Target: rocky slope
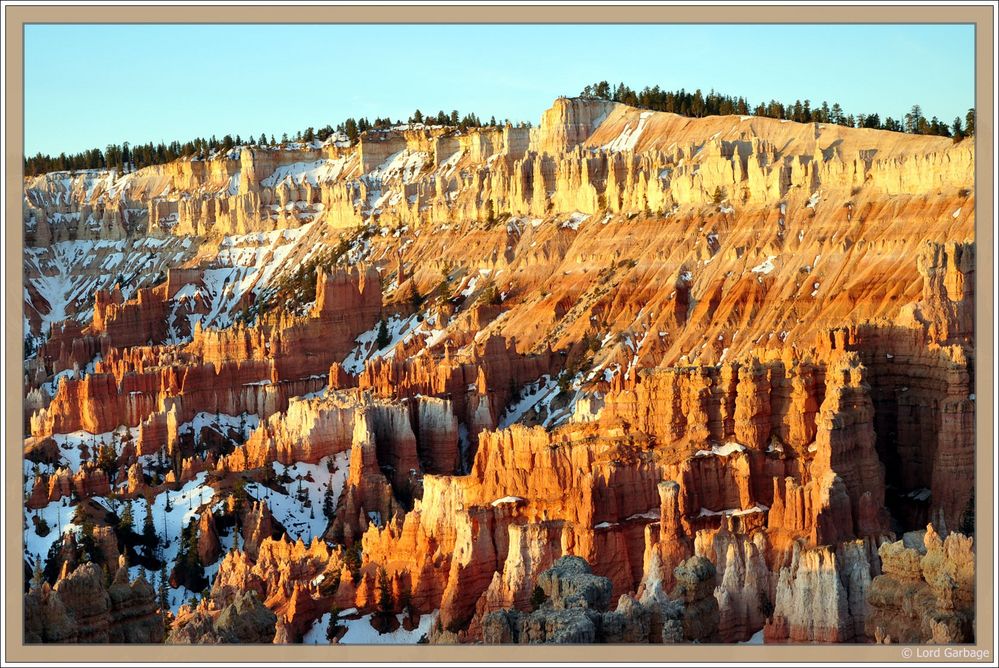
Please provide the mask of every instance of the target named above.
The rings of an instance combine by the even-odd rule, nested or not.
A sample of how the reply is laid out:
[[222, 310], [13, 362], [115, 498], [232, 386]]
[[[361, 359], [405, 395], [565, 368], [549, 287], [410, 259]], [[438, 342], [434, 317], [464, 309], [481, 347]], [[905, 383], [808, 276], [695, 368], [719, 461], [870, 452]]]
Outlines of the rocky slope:
[[[304, 642], [428, 641], [433, 642], [911, 642], [973, 638], [974, 424], [974, 149], [971, 141], [736, 116], [693, 119], [594, 100], [558, 99], [536, 128], [399, 127], [323, 144], [251, 147], [126, 174], [54, 173], [25, 180], [25, 564], [42, 575], [25, 592], [28, 625], [37, 641]], [[103, 565], [116, 574], [107, 594], [68, 600]], [[155, 613], [161, 634], [142, 630]]]

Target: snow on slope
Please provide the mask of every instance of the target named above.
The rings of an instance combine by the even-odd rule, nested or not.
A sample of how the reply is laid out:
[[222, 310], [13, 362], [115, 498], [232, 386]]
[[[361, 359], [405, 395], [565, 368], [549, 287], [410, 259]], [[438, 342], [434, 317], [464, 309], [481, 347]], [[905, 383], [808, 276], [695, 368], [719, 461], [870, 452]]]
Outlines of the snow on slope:
[[349, 470], [350, 452], [346, 450], [331, 457], [325, 457], [315, 464], [298, 462], [286, 467], [276, 461], [272, 465], [277, 476], [285, 474], [291, 478], [291, 482], [284, 484], [286, 494], [254, 482], [245, 487], [252, 498], [266, 500], [276, 521], [285, 528], [291, 540], [301, 539], [308, 543], [314, 536], [320, 536], [325, 532], [328, 522], [322, 510], [326, 488], [332, 486], [334, 500], [338, 499], [346, 481]]
[[26, 197], [35, 205], [62, 205], [82, 198], [89, 202], [95, 199], [108, 198], [116, 201], [129, 186], [134, 177], [134, 173], [126, 174], [120, 177], [110, 170], [87, 169], [83, 170], [49, 172], [29, 179], [25, 192]]
[[[416, 644], [424, 636], [429, 633], [433, 621], [437, 615], [437, 611], [421, 615], [416, 627], [408, 632], [402, 627], [403, 615], [396, 615], [399, 626], [395, 631], [382, 634], [371, 625], [372, 615], [357, 616], [355, 608], [339, 612], [338, 626], [346, 627], [347, 631], [339, 641], [339, 644]], [[331, 613], [326, 613], [318, 619], [303, 637], [303, 644], [329, 644], [327, 637], [328, 627], [331, 621]]]
[[633, 128], [631, 123], [626, 124], [620, 135], [610, 142], [602, 147], [603, 149], [615, 152], [633, 151], [637, 145], [638, 141], [643, 133], [647, 119], [653, 115], [653, 112], [646, 111], [641, 113], [637, 125]]
[[47, 334], [54, 323], [73, 316], [86, 323], [92, 316], [94, 292], [100, 289], [111, 289], [120, 279], [123, 296], [127, 299], [133, 296], [137, 287], [151, 284], [152, 280], [169, 268], [179, 266], [192, 255], [192, 239], [143, 237], [132, 240], [86, 240], [60, 241], [44, 247], [25, 247], [24, 259], [27, 282], [41, 299], [34, 299], [29, 289], [24, 299], [40, 316], [42, 334]]
[[428, 164], [432, 163], [432, 157], [429, 153], [420, 151], [411, 151], [407, 149], [392, 154], [383, 162], [361, 177], [369, 188], [366, 204], [371, 211], [375, 212], [385, 205], [397, 205], [403, 200], [403, 184], [412, 183]]
[[326, 182], [335, 181], [344, 175], [350, 161], [350, 157], [335, 159], [322, 159], [312, 162], [298, 162], [278, 167], [274, 173], [260, 182], [260, 186], [273, 187], [281, 184], [296, 185], [303, 185], [306, 181], [314, 186]]
[[[165, 490], [152, 498], [150, 507], [154, 525], [161, 540], [163, 556], [171, 566], [177, 559], [180, 549], [181, 530], [191, 521], [196, 520], [215, 498], [215, 490], [205, 483], [208, 473], [202, 472], [175, 491]], [[24, 512], [28, 528], [24, 532], [24, 555], [33, 562], [39, 559], [44, 560], [50, 549], [65, 532], [80, 533], [80, 527], [71, 522], [74, 510], [67, 497], [50, 503], [43, 508]], [[113, 500], [103, 497], [91, 497], [94, 502], [121, 516], [127, 503], [131, 505], [134, 526], [142, 528], [146, 515], [146, 503], [141, 497], [130, 501]], [[31, 519], [34, 515], [43, 519], [51, 529], [45, 536], [40, 536], [34, 528]], [[182, 600], [184, 592], [174, 590], [177, 605]], [[170, 508], [166, 509], [168, 497]]]
[[[223, 237], [217, 257], [213, 259], [211, 267], [204, 270], [201, 285], [192, 286], [190, 292], [199, 294], [208, 306], [208, 313], [200, 319], [202, 326], [219, 328], [231, 325], [241, 300], [250, 291], [256, 298], [269, 288], [277, 277], [285, 272], [293, 271], [306, 262], [321, 247], [311, 241], [309, 234], [314, 228], [315, 222], [310, 222], [298, 228]], [[179, 302], [182, 290], [175, 298], [175, 304]]]
[[388, 341], [383, 347], [378, 347], [377, 340], [380, 323], [358, 336], [355, 340], [357, 344], [343, 361], [342, 366], [345, 371], [353, 375], [358, 375], [363, 371], [366, 361], [380, 357], [393, 358], [395, 346], [402, 342], [409, 342], [415, 334], [425, 336], [425, 345], [432, 345], [443, 334], [442, 330], [427, 329], [429, 322], [415, 314], [404, 319], [394, 315], [386, 319], [386, 329], [388, 336]]
[[548, 408], [559, 392], [558, 381], [546, 374], [536, 381], [525, 385], [521, 390], [521, 398], [515, 403], [507, 407], [499, 422], [498, 429], [504, 429], [520, 421], [535, 408], [539, 414]]

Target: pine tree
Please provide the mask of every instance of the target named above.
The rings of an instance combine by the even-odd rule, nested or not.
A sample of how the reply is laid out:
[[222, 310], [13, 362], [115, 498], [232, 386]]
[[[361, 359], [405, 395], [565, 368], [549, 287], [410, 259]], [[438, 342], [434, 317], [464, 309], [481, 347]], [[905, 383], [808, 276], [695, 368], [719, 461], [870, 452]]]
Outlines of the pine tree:
[[157, 541], [157, 539], [151, 505], [147, 497], [145, 501], [145, 512], [143, 530], [143, 538], [145, 543], [150, 547], [154, 546]]
[[917, 104], [912, 106], [911, 111], [904, 116], [905, 132], [913, 134], [920, 132], [923, 123], [925, 122], [920, 105]]
[[132, 505], [130, 501], [126, 501], [125, 506], [119, 521], [119, 529], [130, 534], [134, 531], [134, 524], [132, 510]]
[[237, 517], [241, 516], [246, 504], [248, 497], [245, 486], [246, 486], [245, 478], [239, 477], [236, 482], [233, 489], [234, 511]]
[[356, 543], [350, 547], [344, 546], [343, 551], [343, 562], [351, 573], [352, 579], [356, 585], [360, 580], [361, 575], [360, 571], [361, 565], [360, 544]]
[[328, 519], [332, 519], [335, 513], [335, 505], [336, 501], [334, 497], [333, 478], [331, 474], [330, 477], [329, 482], [324, 493], [323, 505], [322, 507], [324, 516]]
[[962, 124], [960, 117], [955, 117], [952, 126], [952, 134], [955, 142], [960, 142], [964, 137], [964, 132]]
[[171, 610], [170, 611], [169, 586], [166, 564], [165, 561], [159, 572], [159, 579], [157, 587], [157, 601], [165, 631], [169, 631]]
[[113, 480], [115, 474], [118, 466], [117, 459], [117, 455], [111, 445], [101, 443], [98, 447], [97, 454], [97, 466], [108, 476], [109, 480]]
[[339, 616], [341, 612], [339, 606], [333, 605], [331, 609], [329, 622], [327, 628], [327, 640], [332, 643], [336, 636], [336, 632], [338, 628]]
[[502, 294], [495, 282], [496, 281], [490, 281], [483, 291], [483, 301], [488, 304], [493, 305], [497, 305], [502, 303]]
[[414, 281], [410, 281], [409, 291], [409, 295], [408, 295], [410, 303], [415, 311], [418, 311], [422, 305], [423, 301], [423, 297], [419, 294]]
[[391, 339], [387, 326], [387, 318], [382, 318], [380, 322], [375, 341], [376, 349], [380, 350], [386, 347], [390, 343]]
[[95, 527], [92, 521], [88, 518], [83, 522], [81, 532], [81, 551], [80, 562], [85, 563], [90, 562], [96, 554], [96, 543], [94, 537], [94, 533]]
[[838, 102], [835, 102], [832, 106], [830, 113], [830, 122], [837, 124], [844, 124], [844, 116], [842, 108]]
[[407, 614], [411, 615], [412, 613], [411, 605], [412, 601], [411, 588], [407, 579], [401, 578], [400, 585], [399, 598], [397, 602], [399, 610]]
[[378, 574], [378, 592], [377, 603], [379, 612], [386, 615], [392, 612], [392, 596], [391, 583], [388, 574], [384, 567], [380, 567]]
[[355, 119], [349, 117], [344, 123], [344, 131], [350, 141], [353, 142], [358, 139], [360, 132], [358, 125]]
[[976, 129], [976, 113], [974, 108], [972, 108], [967, 111], [965, 118], [965, 131], [968, 136], [974, 136]]

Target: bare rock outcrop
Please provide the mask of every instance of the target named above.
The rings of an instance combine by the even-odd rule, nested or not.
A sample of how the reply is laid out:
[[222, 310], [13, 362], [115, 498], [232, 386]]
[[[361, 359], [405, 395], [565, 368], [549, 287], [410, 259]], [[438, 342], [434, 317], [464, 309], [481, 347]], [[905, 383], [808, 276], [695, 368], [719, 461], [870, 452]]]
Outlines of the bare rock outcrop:
[[482, 637], [487, 644], [508, 643], [632, 643], [710, 641], [716, 635], [718, 623], [718, 609], [711, 592], [714, 586], [714, 568], [704, 558], [692, 558], [676, 568], [675, 578], [678, 584], [671, 599], [664, 596], [661, 590], [649, 590], [641, 600], [629, 595], [621, 595], [614, 610], [609, 610], [611, 585], [607, 578], [593, 575], [587, 563], [578, 557], [563, 557], [540, 575], [533, 599], [534, 610], [527, 612], [507, 609], [491, 612], [482, 620]]
[[867, 555], [867, 549], [863, 541], [844, 542], [838, 549], [827, 546], [804, 548], [795, 542], [790, 564], [781, 568], [777, 579], [773, 613], [764, 630], [765, 642], [862, 642], [866, 640], [864, 624], [867, 614], [867, 596], [871, 586], [871, 568]]
[[973, 538], [954, 532], [942, 538], [930, 524], [925, 531], [906, 534], [901, 541], [883, 543], [878, 550], [883, 572], [871, 582], [868, 598], [870, 614], [866, 621], [867, 634], [878, 641], [905, 644], [937, 643], [942, 644], [974, 642], [974, 615], [973, 604], [975, 555]]
[[51, 588], [47, 582], [31, 588], [25, 595], [25, 636], [27, 642], [95, 643], [161, 643], [164, 637], [164, 627], [153, 588], [142, 575], [129, 583], [127, 569], [122, 562], [109, 587], [104, 572], [94, 563], [88, 562], [61, 576]]
[[246, 591], [239, 595], [230, 603], [220, 609], [212, 609], [208, 603], [202, 603], [193, 610], [184, 610], [178, 618], [166, 639], [167, 644], [249, 644], [271, 643], [275, 636], [276, 615], [267, 608], [252, 591]]

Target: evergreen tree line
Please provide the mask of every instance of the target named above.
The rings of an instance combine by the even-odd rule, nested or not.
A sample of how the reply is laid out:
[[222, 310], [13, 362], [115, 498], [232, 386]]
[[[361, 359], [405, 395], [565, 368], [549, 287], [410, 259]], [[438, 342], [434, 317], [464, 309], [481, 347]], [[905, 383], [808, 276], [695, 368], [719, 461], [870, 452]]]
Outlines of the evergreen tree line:
[[[882, 118], [877, 114], [846, 114], [839, 103], [825, 103], [813, 108], [810, 100], [798, 100], [788, 105], [773, 100], [753, 106], [745, 98], [724, 95], [711, 90], [705, 96], [699, 88], [693, 92], [662, 90], [659, 86], [647, 87], [637, 92], [623, 83], [612, 87], [606, 80], [584, 87], [580, 97], [611, 100], [639, 108], [674, 113], [690, 117], [738, 114], [759, 116], [799, 122], [814, 122], [838, 124], [843, 126], [952, 137], [957, 141], [975, 133], [975, 109], [969, 109], [963, 120], [957, 116], [949, 126], [935, 117], [926, 119], [919, 105], [914, 105], [902, 119]], [[246, 145], [269, 146], [286, 145], [291, 141], [300, 142], [325, 141], [335, 133], [344, 134], [352, 144], [366, 131], [389, 128], [395, 124], [390, 117], [370, 119], [350, 117], [335, 126], [329, 124], [319, 129], [309, 127], [296, 133], [291, 140], [286, 132], [279, 140], [262, 132], [258, 137], [227, 134], [219, 140], [214, 134], [208, 139], [201, 137], [182, 143], [178, 141], [140, 144], [120, 143], [71, 154], [61, 153], [57, 156], [39, 153], [24, 159], [24, 175], [31, 176], [53, 171], [92, 169], [108, 169], [120, 174], [182, 158], [205, 158], [214, 153]], [[494, 116], [486, 124], [473, 112], [461, 116], [457, 110], [424, 115], [418, 108], [409, 118], [407, 122], [454, 126], [462, 129], [500, 126]], [[529, 123], [519, 123], [518, 127], [529, 127]], [[503, 126], [510, 126], [509, 121], [504, 119]]]
[[[315, 140], [323, 142], [336, 133], [345, 135], [351, 143], [356, 142], [361, 134], [369, 130], [385, 129], [395, 125], [390, 117], [376, 118], [372, 121], [365, 117], [356, 118], [350, 117], [335, 126], [328, 124], [321, 128], [309, 127], [294, 134], [293, 139], [286, 133], [282, 134], [279, 141], [271, 134], [262, 133], [255, 138], [252, 134], [245, 136], [228, 134], [220, 139], [213, 135], [208, 139], [200, 137], [183, 143], [178, 141], [140, 144], [123, 143], [107, 145], [103, 150], [96, 148], [73, 154], [60, 153], [57, 157], [41, 153], [24, 158], [24, 176], [34, 176], [53, 171], [93, 169], [108, 169], [123, 174], [152, 165], [168, 163], [179, 158], [194, 158], [205, 159], [214, 153], [248, 145], [265, 146], [285, 145], [292, 141], [309, 143]], [[425, 117], [417, 110], [410, 122], [422, 122], [457, 126], [462, 129], [484, 126], [476, 114], [459, 115], [457, 109], [448, 114], [442, 111], [434, 117]], [[490, 125], [497, 125], [494, 118]]]
[[[452, 126], [464, 130], [470, 128], [495, 127], [514, 127], [509, 120], [505, 118], [501, 125], [497, 120], [493, 115], [488, 122], [484, 122], [473, 112], [460, 117], [458, 111], [454, 110], [449, 114], [442, 110], [435, 115], [429, 114], [424, 115], [418, 108], [409, 118], [408, 122], [412, 124], [420, 123], [430, 125]], [[530, 127], [530, 123], [522, 122], [516, 124], [516, 127]]]
[[952, 137], [957, 141], [975, 133], [975, 109], [969, 109], [963, 120], [957, 116], [950, 125], [935, 118], [926, 119], [919, 104], [915, 105], [899, 121], [889, 116], [883, 119], [877, 114], [847, 114], [838, 102], [830, 105], [825, 101], [813, 108], [810, 100], [798, 100], [788, 105], [772, 100], [752, 105], [746, 98], [724, 95], [711, 90], [705, 96], [699, 88], [692, 92], [663, 90], [658, 86], [644, 88], [637, 92], [623, 83], [612, 87], [606, 80], [584, 87], [580, 95], [585, 98], [610, 100], [638, 108], [669, 112], [689, 117], [700, 117], [716, 115], [751, 115], [805, 123], [812, 122], [836, 124], [848, 127], [867, 128], [909, 133]]

